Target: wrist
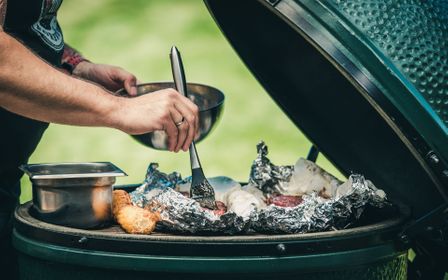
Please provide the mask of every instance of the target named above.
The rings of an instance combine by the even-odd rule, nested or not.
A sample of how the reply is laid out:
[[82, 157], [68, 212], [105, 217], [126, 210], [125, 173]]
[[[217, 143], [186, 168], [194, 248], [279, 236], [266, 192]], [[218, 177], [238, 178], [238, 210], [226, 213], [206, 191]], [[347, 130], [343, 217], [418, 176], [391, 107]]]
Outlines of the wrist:
[[125, 114], [123, 111], [127, 108], [127, 103], [126, 105], [127, 98], [119, 97], [112, 95], [108, 94], [108, 100], [106, 105], [102, 107], [103, 111], [101, 115], [104, 116], [104, 122], [105, 126], [123, 131], [127, 130], [122, 119]]
[[89, 79], [89, 73], [93, 65], [94, 64], [86, 60], [80, 62], [73, 68], [71, 73], [76, 76], [86, 79]]
[[71, 74], [73, 74], [76, 68], [78, 68], [79, 64], [81, 64], [85, 62], [89, 62], [88, 60], [84, 58], [81, 54], [74, 49], [67, 45], [66, 46], [62, 57], [61, 66], [62, 68], [66, 70]]

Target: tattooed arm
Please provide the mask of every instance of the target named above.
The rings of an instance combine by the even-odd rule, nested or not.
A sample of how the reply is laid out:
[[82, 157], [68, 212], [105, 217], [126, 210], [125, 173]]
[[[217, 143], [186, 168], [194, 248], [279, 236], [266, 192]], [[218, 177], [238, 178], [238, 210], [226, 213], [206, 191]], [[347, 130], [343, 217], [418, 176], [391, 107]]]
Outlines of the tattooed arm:
[[[26, 117], [42, 121], [76, 125], [113, 127], [131, 134], [139, 134], [156, 130], [165, 130], [169, 137], [169, 146], [172, 151], [177, 150], [181, 147], [187, 149], [197, 131], [198, 109], [190, 100], [171, 89], [163, 90], [155, 93], [132, 98], [115, 97], [106, 90], [94, 84], [67, 75], [51, 66], [39, 58], [21, 43], [3, 31], [0, 26], [0, 107]], [[0, 0], [1, 22], [3, 24], [6, 5], [6, 0]], [[179, 127], [175, 125], [183, 117], [187, 120], [186, 124]]]

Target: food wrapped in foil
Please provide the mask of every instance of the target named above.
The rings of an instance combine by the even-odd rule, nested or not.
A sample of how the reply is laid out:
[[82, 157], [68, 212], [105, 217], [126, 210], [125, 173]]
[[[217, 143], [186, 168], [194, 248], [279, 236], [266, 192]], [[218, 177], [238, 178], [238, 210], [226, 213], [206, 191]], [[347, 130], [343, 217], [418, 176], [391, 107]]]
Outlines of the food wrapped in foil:
[[[157, 170], [158, 165], [153, 163], [149, 166], [145, 182], [130, 195], [134, 204], [160, 213], [162, 221], [158, 224], [158, 230], [187, 234], [240, 234], [252, 231], [263, 233], [301, 233], [334, 230], [347, 228], [359, 219], [364, 210], [369, 206], [380, 208], [389, 205], [385, 193], [374, 186], [372, 182], [357, 174], [351, 175], [344, 184], [319, 167], [315, 163], [300, 159], [295, 166], [276, 166], [267, 158], [268, 148], [262, 141], [257, 147], [258, 155], [253, 164], [248, 185], [244, 186], [227, 177], [217, 177], [210, 181], [217, 191], [217, 196], [226, 207], [220, 212], [202, 208], [199, 203], [188, 197], [191, 178], [182, 179], [177, 172], [166, 174]], [[289, 201], [295, 201], [301, 204], [285, 207], [273, 205], [268, 205], [271, 198], [277, 198], [282, 195]]]
[[356, 174], [351, 175], [347, 181], [343, 183], [314, 163], [300, 158], [294, 166], [275, 166], [267, 157], [267, 146], [262, 142], [257, 145], [258, 155], [252, 166], [250, 177], [250, 185], [254, 185], [268, 195], [277, 193], [285, 195], [301, 196], [302, 202], [294, 207], [282, 207], [271, 205], [251, 215], [251, 228], [257, 232], [270, 233], [301, 233], [333, 230], [346, 228], [358, 220], [367, 205], [379, 208], [389, 205], [384, 191], [377, 189], [371, 181], [365, 179], [362, 175]]
[[277, 194], [298, 196], [315, 191], [321, 192], [322, 196], [329, 197], [333, 196], [336, 191], [337, 186], [341, 184], [342, 182], [312, 162], [302, 158], [297, 161], [295, 165], [277, 166], [272, 163], [267, 157], [268, 149], [265, 143], [262, 140], [257, 146], [257, 157], [253, 162], [250, 173], [249, 184], [255, 186], [268, 195], [273, 194]]
[[170, 188], [166, 188], [156, 195], [155, 195], [147, 206], [151, 210], [160, 212], [162, 220], [159, 224], [161, 230], [182, 233], [207, 234], [234, 234], [243, 232], [249, 229], [250, 220], [246, 219], [232, 212], [228, 212], [222, 215], [217, 215], [211, 210], [202, 208], [199, 203], [194, 200], [184, 196], [180, 193]]
[[268, 152], [268, 148], [262, 140], [257, 146], [257, 150], [258, 154], [252, 165], [250, 173], [249, 184], [257, 186], [261, 190], [266, 194], [273, 193], [283, 193], [294, 170], [294, 166], [277, 166], [271, 163], [267, 156]]
[[[134, 205], [156, 211], [160, 213], [162, 221], [158, 223], [158, 230], [182, 233], [207, 234], [233, 234], [245, 231], [249, 228], [250, 221], [247, 217], [241, 216], [234, 212], [230, 211], [222, 215], [208, 209], [202, 208], [199, 203], [188, 197], [189, 190], [191, 182], [191, 176], [183, 180], [180, 174], [176, 172], [168, 174], [162, 172], [158, 170], [158, 164], [152, 162], [148, 167], [145, 182], [134, 191], [130, 193], [131, 199]], [[217, 198], [227, 200], [223, 197], [227, 192], [241, 189], [240, 184], [226, 177], [217, 177], [209, 179], [211, 183], [217, 191]]]
[[302, 196], [303, 202], [295, 207], [284, 207], [270, 206], [258, 212], [253, 218], [251, 226], [255, 231], [267, 233], [300, 233], [326, 231], [346, 228], [359, 218], [367, 205], [380, 208], [389, 205], [384, 192], [376, 188], [370, 181], [365, 179], [362, 175], [351, 175], [348, 181], [340, 186], [341, 190], [334, 198], [326, 199], [322, 197], [316, 192]]
[[151, 201], [152, 197], [156, 194], [161, 190], [169, 188], [170, 189], [174, 189], [177, 184], [181, 184], [183, 183], [181, 175], [177, 172], [173, 172], [169, 174], [164, 173], [158, 170], [159, 165], [156, 163], [150, 163], [148, 167], [144, 182], [137, 189], [130, 193], [132, 203], [136, 206], [143, 207]]

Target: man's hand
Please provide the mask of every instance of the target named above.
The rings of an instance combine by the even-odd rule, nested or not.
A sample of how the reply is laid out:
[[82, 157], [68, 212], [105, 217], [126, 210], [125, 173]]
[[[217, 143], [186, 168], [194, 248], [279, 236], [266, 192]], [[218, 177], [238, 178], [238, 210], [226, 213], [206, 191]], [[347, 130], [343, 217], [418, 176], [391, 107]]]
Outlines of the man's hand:
[[141, 134], [149, 131], [162, 130], [166, 132], [168, 136], [168, 144], [169, 150], [177, 152], [181, 149], [187, 151], [196, 134], [198, 133], [199, 124], [198, 115], [199, 109], [194, 103], [173, 89], [167, 89], [133, 98], [120, 98], [120, 104], [117, 112], [111, 112], [112, 118], [116, 124], [117, 128], [129, 134]]
[[136, 83], [137, 81], [134, 75], [119, 67], [109, 65], [101, 64], [95, 64], [87, 61], [83, 61], [76, 66], [73, 71], [73, 75], [77, 76], [83, 79], [89, 80], [102, 86], [108, 90], [114, 92], [124, 87], [129, 94], [133, 96], [137, 95]]
[[[198, 132], [198, 107], [182, 95], [172, 89], [167, 89], [136, 98], [119, 100], [124, 104], [120, 105], [124, 112], [121, 109], [118, 117], [118, 128], [129, 134], [141, 134], [149, 131], [160, 130], [164, 130], [168, 136], [168, 144], [169, 150], [177, 152], [181, 149], [187, 151], [194, 137]], [[136, 81], [136, 77], [130, 73], [119, 67], [101, 64], [96, 64], [84, 61], [77, 65], [73, 71], [74, 75], [96, 83], [111, 91], [115, 91], [124, 87], [131, 96], [137, 95]]]

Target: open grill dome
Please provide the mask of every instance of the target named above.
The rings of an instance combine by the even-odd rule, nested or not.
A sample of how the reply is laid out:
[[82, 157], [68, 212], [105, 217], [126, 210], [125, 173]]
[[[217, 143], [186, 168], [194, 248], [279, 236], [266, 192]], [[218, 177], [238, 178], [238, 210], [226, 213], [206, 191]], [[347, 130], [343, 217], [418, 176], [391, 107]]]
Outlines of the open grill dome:
[[265, 89], [289, 117], [344, 175], [354, 172], [363, 174], [395, 199], [411, 206], [415, 217], [420, 217], [448, 201], [448, 3], [441, 1], [367, 1], [347, 0], [303, 1], [295, 0], [271, 1], [206, 0], [209, 10], [232, 46]]

